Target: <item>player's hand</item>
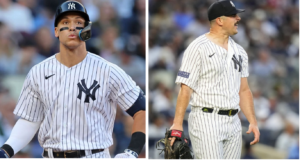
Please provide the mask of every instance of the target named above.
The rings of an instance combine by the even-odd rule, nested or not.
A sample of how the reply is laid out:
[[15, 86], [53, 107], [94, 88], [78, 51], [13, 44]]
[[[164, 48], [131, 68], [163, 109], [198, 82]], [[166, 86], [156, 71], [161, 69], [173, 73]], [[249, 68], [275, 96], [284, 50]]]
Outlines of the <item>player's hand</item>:
[[[171, 130], [178, 130], [183, 131], [183, 129], [182, 125], [179, 125], [173, 124], [170, 129]], [[170, 143], [171, 147], [174, 143], [176, 138], [174, 137], [168, 139], [171, 141]]]
[[250, 124], [249, 127], [248, 131], [245, 133], [250, 134], [252, 131], [254, 134], [254, 140], [249, 144], [252, 145], [253, 145], [259, 142], [260, 133], [257, 125]]
[[116, 155], [114, 158], [129, 158], [133, 159], [137, 158], [138, 154], [135, 152], [129, 149], [126, 149], [124, 152], [126, 153], [121, 153]]
[[6, 151], [4, 151], [1, 147], [0, 149], [0, 158], [10, 158], [8, 154], [7, 155]]

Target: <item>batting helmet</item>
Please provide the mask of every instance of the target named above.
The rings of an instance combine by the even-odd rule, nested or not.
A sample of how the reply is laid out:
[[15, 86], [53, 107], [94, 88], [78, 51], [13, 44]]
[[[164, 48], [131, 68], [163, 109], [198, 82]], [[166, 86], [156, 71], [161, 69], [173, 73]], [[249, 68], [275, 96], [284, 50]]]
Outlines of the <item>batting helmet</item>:
[[76, 1], [67, 1], [61, 4], [61, 5], [57, 7], [55, 16], [55, 20], [54, 24], [56, 28], [61, 16], [66, 13], [69, 12], [77, 12], [81, 14], [85, 20], [85, 26], [84, 28], [78, 27], [76, 27], [76, 29], [80, 29], [79, 34], [79, 38], [83, 41], [85, 41], [91, 38], [91, 27], [92, 23], [90, 20], [86, 10], [84, 6], [80, 3]]

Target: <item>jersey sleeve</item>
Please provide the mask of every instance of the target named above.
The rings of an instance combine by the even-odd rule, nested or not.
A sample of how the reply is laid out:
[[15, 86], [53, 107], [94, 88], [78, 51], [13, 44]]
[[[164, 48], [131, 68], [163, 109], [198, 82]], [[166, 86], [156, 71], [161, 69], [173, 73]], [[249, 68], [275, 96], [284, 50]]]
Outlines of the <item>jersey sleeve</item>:
[[130, 76], [125, 73], [122, 69], [115, 65], [114, 64], [111, 68], [110, 73], [109, 84], [109, 88], [111, 92], [109, 95], [111, 99], [117, 102], [117, 103], [121, 108], [121, 109], [125, 111], [131, 107], [137, 99], [140, 92], [140, 89], [132, 79]]
[[200, 50], [197, 44], [197, 43], [192, 42], [185, 51], [183, 57], [181, 66], [178, 72], [177, 77], [175, 83], [180, 84], [182, 83], [188, 86], [194, 90], [196, 90], [198, 79], [199, 81], [200, 63]]
[[248, 56], [246, 52], [243, 48], [239, 46], [241, 51], [242, 61], [242, 72], [241, 70], [242, 77], [247, 77], [249, 76], [248, 65]]
[[34, 122], [38, 122], [43, 120], [44, 116], [43, 107], [44, 109], [43, 104], [40, 100], [40, 98], [35, 85], [33, 75], [33, 70], [31, 69], [27, 76], [23, 85], [21, 93], [15, 109], [14, 110], [14, 114], [29, 121]]

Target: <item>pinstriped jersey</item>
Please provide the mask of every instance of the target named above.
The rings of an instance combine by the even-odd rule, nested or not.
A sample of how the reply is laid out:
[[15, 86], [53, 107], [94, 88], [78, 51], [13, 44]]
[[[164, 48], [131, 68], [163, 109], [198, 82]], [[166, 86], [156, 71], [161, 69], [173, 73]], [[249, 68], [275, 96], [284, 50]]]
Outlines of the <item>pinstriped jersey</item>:
[[51, 148], [55, 151], [70, 150], [96, 149], [107, 148], [113, 144], [112, 134], [114, 121], [116, 112], [116, 106], [118, 105], [124, 110], [129, 109], [136, 100], [139, 94], [140, 89], [132, 79], [121, 69], [117, 66], [92, 53], [88, 53], [83, 61], [69, 68], [60, 63], [55, 57], [55, 55], [36, 65], [31, 69], [26, 78], [16, 107], [13, 113], [29, 121], [42, 121], [39, 132], [38, 137], [40, 145], [44, 148]]
[[176, 79], [176, 83], [179, 84], [183, 83], [193, 89], [190, 105], [195, 106], [207, 107], [225, 109], [239, 109], [239, 92], [242, 77], [248, 77], [248, 56], [244, 49], [239, 45], [235, 43], [233, 39], [229, 36], [228, 45], [228, 51], [209, 40], [206, 35], [202, 35], [193, 41], [184, 52], [181, 66]]

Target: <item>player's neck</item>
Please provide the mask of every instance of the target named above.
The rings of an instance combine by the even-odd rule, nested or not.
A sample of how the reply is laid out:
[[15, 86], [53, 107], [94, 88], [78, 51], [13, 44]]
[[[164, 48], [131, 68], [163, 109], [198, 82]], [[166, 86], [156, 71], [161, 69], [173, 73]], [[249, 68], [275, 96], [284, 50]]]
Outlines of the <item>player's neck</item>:
[[220, 31], [216, 30], [210, 30], [210, 32], [206, 34], [206, 37], [210, 40], [218, 45], [219, 45], [227, 50], [228, 50], [228, 43], [229, 35], [225, 34]]
[[225, 34], [220, 30], [210, 30], [210, 31], [207, 35], [207, 37], [211, 38], [209, 39], [214, 39], [216, 41], [221, 44], [226, 44], [228, 43], [229, 35]]
[[85, 45], [82, 45], [78, 47], [75, 49], [69, 49], [64, 46], [61, 44], [60, 48], [60, 52], [57, 54], [56, 55], [56, 59], [61, 63], [66, 66], [70, 68], [70, 67], [74, 66], [84, 60], [87, 54], [87, 51]]

